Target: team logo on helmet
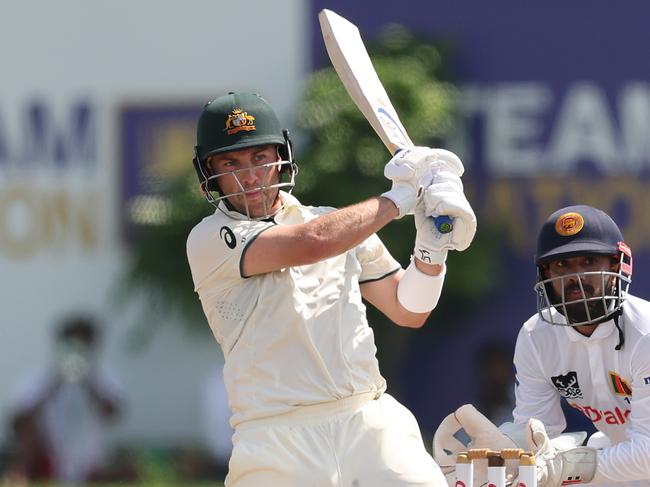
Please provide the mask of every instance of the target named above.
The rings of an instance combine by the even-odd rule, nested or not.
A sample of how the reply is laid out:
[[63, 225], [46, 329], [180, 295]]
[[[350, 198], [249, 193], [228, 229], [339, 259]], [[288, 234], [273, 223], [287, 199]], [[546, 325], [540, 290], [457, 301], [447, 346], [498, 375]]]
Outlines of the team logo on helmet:
[[555, 229], [558, 234], [562, 236], [570, 236], [578, 233], [584, 228], [584, 220], [583, 216], [575, 212], [568, 212], [558, 217], [555, 224]]
[[614, 392], [618, 395], [625, 396], [632, 396], [632, 389], [628, 381], [622, 378], [618, 373], [609, 370], [609, 374]]
[[256, 131], [255, 121], [255, 117], [242, 110], [239, 108], [235, 108], [228, 116], [226, 122], [225, 131], [230, 135], [232, 135], [242, 131]]

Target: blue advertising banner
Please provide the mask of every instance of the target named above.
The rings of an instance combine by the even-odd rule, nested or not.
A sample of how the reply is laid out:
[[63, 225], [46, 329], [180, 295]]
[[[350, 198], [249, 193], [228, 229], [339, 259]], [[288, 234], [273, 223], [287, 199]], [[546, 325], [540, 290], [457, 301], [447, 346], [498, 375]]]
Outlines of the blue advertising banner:
[[156, 213], [162, 211], [156, 197], [175, 178], [186, 173], [192, 161], [192, 150], [195, 144], [196, 121], [202, 107], [202, 103], [170, 104], [160, 103], [123, 105], [120, 114], [121, 148], [121, 185], [122, 193], [121, 204], [122, 226], [124, 237], [128, 240], [130, 236], [130, 226], [132, 222], [143, 223], [156, 218]]
[[[390, 22], [404, 25], [419, 38], [442, 41], [451, 46], [450, 57], [445, 60], [459, 90], [458, 102], [461, 118], [457, 134], [447, 147], [461, 154], [467, 170], [464, 178], [471, 203], [477, 211], [479, 232], [488, 227], [499, 228], [501, 273], [495, 277], [494, 290], [474, 309], [458, 311], [456, 330], [433, 342], [424, 340], [405, 357], [399, 383], [388, 387], [400, 390], [400, 397], [416, 414], [424, 431], [431, 433], [444, 416], [463, 403], [486, 403], [486, 369], [492, 366], [499, 352], [510, 355], [520, 325], [535, 312], [535, 297], [532, 288], [537, 274], [533, 261], [537, 231], [548, 215], [563, 206], [582, 203], [602, 208], [617, 221], [636, 258], [631, 293], [646, 298], [650, 296], [650, 280], [647, 271], [650, 254], [650, 64], [643, 61], [650, 36], [647, 26], [650, 4], [641, 3], [618, 5], [601, 0], [564, 3], [523, 3], [512, 0], [493, 2], [433, 2], [422, 0], [397, 3], [391, 1], [349, 2], [338, 0], [313, 0], [311, 13], [313, 66], [329, 66], [316, 15], [323, 8], [331, 9], [358, 25], [364, 39], [371, 40]], [[436, 327], [435, 310], [428, 326]]]

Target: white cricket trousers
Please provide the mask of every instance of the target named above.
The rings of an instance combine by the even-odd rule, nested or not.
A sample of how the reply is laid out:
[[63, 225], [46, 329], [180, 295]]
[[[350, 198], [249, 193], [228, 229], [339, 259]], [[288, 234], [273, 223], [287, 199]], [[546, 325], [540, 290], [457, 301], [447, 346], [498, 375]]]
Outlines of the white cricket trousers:
[[367, 393], [328, 403], [304, 407], [286, 414], [242, 423], [236, 427], [233, 439], [233, 450], [225, 483], [226, 487], [388, 487], [410, 486], [447, 487], [446, 479], [437, 465], [425, 449], [417, 421], [410, 411], [386, 393], [375, 399], [375, 393]]

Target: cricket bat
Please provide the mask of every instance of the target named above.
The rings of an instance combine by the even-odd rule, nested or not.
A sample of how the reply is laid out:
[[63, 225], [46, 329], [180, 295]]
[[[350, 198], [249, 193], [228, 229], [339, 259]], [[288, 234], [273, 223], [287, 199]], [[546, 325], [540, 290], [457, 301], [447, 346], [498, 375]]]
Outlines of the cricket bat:
[[[319, 20], [324, 41], [330, 60], [347, 92], [368, 121], [392, 155], [400, 151], [414, 146], [399, 118], [373, 66], [357, 27], [346, 19], [329, 10], [325, 9], [319, 13]], [[453, 228], [452, 219], [447, 215], [434, 217], [436, 227], [440, 233], [449, 233]]]

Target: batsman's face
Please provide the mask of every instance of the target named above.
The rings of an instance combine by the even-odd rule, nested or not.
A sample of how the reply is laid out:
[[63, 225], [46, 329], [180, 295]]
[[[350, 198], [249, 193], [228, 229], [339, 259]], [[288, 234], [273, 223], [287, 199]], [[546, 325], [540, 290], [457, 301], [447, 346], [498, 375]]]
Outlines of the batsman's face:
[[603, 316], [606, 312], [603, 300], [595, 299], [589, 302], [589, 299], [611, 294], [614, 283], [615, 276], [611, 274], [603, 274], [603, 272], [617, 272], [618, 265], [610, 256], [596, 255], [585, 255], [556, 260], [549, 263], [545, 269], [546, 279], [553, 279], [551, 283], [558, 303], [567, 303], [568, 318], [570, 322], [580, 322], [587, 319], [588, 314], [592, 317]]
[[278, 195], [279, 189], [271, 186], [279, 183], [281, 165], [271, 164], [281, 160], [276, 145], [263, 145], [214, 155], [207, 161], [213, 175], [219, 175], [217, 182], [222, 193], [227, 196], [229, 203], [239, 212], [252, 218], [257, 218], [272, 214], [280, 207], [281, 201]]

